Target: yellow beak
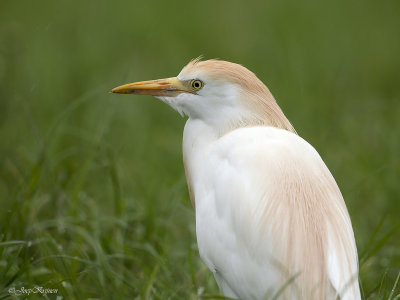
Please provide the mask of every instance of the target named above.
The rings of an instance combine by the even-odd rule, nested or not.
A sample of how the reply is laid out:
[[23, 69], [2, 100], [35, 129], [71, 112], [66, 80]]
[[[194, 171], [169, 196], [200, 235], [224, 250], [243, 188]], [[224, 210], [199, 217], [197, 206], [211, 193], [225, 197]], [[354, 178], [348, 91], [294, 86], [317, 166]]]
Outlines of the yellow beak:
[[122, 85], [112, 89], [111, 93], [132, 94], [146, 95], [161, 96], [168, 96], [172, 97], [176, 96], [181, 93], [193, 93], [187, 86], [185, 81], [181, 81], [175, 77], [171, 78], [154, 80], [138, 82]]

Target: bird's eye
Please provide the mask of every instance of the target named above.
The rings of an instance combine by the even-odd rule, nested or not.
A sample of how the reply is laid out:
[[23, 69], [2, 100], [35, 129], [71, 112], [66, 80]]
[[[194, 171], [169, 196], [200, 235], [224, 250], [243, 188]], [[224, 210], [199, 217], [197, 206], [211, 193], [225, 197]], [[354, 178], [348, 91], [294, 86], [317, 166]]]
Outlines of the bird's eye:
[[203, 87], [204, 83], [200, 80], [199, 80], [195, 79], [197, 80], [192, 80], [191, 83], [191, 87], [195, 90], [199, 90]]

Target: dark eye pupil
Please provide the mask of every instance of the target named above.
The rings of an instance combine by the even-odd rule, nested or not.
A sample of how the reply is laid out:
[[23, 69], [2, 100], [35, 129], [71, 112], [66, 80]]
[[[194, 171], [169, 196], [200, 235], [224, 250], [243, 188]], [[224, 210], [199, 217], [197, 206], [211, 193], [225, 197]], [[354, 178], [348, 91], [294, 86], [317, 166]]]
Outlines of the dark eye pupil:
[[195, 89], [200, 89], [202, 87], [202, 83], [198, 80], [196, 80], [192, 82], [192, 87]]

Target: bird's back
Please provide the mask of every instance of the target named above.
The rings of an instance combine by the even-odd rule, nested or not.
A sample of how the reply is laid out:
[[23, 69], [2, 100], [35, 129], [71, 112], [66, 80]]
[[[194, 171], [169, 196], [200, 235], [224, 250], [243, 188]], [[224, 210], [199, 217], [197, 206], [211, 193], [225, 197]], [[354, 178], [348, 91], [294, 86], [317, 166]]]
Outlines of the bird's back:
[[285, 130], [265, 126], [236, 129], [220, 138], [205, 142], [195, 131], [200, 129], [190, 125], [185, 130], [184, 149], [185, 163], [189, 186], [196, 209], [196, 226], [198, 243], [201, 257], [213, 272], [224, 295], [246, 299], [259, 299], [276, 294], [281, 287], [287, 286], [282, 293], [283, 299], [335, 299], [338, 294], [343, 299], [360, 299], [357, 277], [357, 253], [350, 219], [340, 191], [333, 177], [314, 148], [298, 136]]

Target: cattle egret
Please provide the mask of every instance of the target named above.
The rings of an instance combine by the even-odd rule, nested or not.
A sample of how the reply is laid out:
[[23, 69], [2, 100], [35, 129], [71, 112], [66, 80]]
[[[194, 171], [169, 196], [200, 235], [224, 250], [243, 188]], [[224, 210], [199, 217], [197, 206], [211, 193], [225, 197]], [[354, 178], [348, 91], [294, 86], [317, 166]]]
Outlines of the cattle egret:
[[360, 299], [357, 252], [350, 218], [341, 193], [332, 175], [315, 149], [297, 134], [268, 89], [252, 72], [239, 64], [218, 60], [205, 60], [195, 59], [185, 66], [177, 77], [126, 84], [113, 89], [113, 93], [153, 95], [187, 117], [183, 135], [183, 158], [190, 197], [196, 213], [196, 230], [199, 252], [202, 259], [212, 272], [220, 289], [225, 296], [241, 299], [265, 299], [271, 297], [282, 299]]

